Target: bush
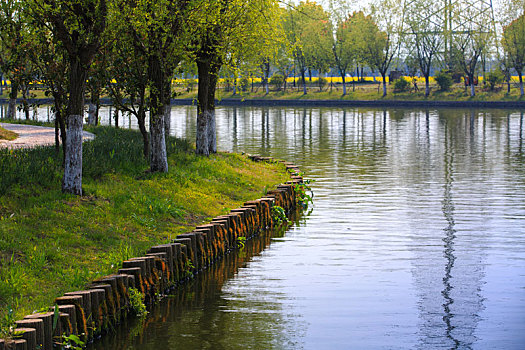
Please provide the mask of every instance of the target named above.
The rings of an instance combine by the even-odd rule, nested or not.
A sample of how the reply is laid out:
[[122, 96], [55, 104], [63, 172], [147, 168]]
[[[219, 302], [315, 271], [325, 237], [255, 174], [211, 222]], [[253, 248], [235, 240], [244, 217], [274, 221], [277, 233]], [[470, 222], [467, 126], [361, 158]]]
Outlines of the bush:
[[274, 74], [270, 79], [270, 84], [274, 86], [279, 91], [284, 83], [284, 76], [280, 74]]
[[404, 92], [409, 90], [410, 86], [410, 82], [406, 79], [403, 77], [400, 78], [395, 80], [394, 83], [394, 92]]
[[240, 88], [243, 92], [247, 91], [248, 88], [250, 84], [249, 79], [247, 77], [243, 76], [240, 80], [239, 82], [239, 86]]
[[441, 91], [446, 91], [450, 90], [451, 87], [453, 82], [452, 77], [449, 73], [441, 71], [435, 77], [435, 79], [440, 88]]
[[496, 84], [502, 83], [504, 79], [504, 74], [499, 69], [491, 72], [490, 72], [487, 78], [487, 81], [489, 85], [489, 89], [492, 91], [494, 91]]

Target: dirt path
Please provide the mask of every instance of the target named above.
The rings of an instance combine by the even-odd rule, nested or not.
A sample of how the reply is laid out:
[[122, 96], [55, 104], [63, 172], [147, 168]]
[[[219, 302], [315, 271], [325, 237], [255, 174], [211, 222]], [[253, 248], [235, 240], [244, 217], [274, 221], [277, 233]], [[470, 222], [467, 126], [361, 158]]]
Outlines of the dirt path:
[[[0, 123], [0, 126], [7, 130], [12, 131], [18, 134], [18, 138], [12, 141], [0, 140], [0, 147], [17, 148], [28, 148], [32, 147], [54, 145], [55, 141], [55, 132], [54, 128], [19, 124], [12, 124]], [[94, 134], [84, 131], [83, 134], [83, 140], [85, 141], [94, 139]]]

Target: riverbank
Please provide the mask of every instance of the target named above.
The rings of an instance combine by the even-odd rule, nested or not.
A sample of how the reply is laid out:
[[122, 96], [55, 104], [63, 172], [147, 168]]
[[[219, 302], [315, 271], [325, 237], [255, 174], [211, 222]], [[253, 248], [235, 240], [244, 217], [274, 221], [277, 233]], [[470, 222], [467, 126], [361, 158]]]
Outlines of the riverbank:
[[170, 138], [167, 143], [170, 171], [166, 174], [154, 174], [147, 172], [147, 165], [142, 156], [142, 141], [139, 132], [99, 127], [90, 129], [97, 137], [84, 145], [84, 165], [83, 188], [85, 196], [79, 197], [63, 194], [60, 189], [61, 169], [61, 155], [56, 155], [52, 147], [12, 151], [0, 148], [0, 167], [2, 175], [0, 179], [0, 318], [3, 331], [14, 320], [53, 304], [54, 298], [67, 292], [83, 288], [86, 283], [100, 276], [116, 272], [123, 260], [143, 254], [151, 246], [166, 242], [202, 223], [223, 214], [247, 201], [261, 197], [266, 189], [288, 180], [284, 167], [276, 164], [256, 163], [241, 155], [221, 153], [208, 158], [196, 156], [191, 146], [186, 141]]
[[[267, 106], [290, 107], [360, 107], [387, 108], [464, 108], [519, 109], [525, 108], [525, 100], [514, 99], [504, 100], [483, 100], [479, 99], [459, 100], [410, 99], [392, 99], [388, 98], [382, 99], [361, 100], [343, 99], [315, 99], [308, 95], [298, 99], [261, 98], [229, 97], [221, 98], [216, 100], [216, 106], [255, 106], [262, 107]], [[196, 105], [197, 101], [195, 98], [176, 98], [171, 100], [171, 105]], [[52, 104], [54, 100], [42, 98], [43, 99], [32, 99], [28, 100], [29, 104], [40, 105]], [[111, 105], [111, 100], [107, 98], [102, 98], [101, 105]], [[8, 100], [0, 99], [0, 104], [7, 104]]]

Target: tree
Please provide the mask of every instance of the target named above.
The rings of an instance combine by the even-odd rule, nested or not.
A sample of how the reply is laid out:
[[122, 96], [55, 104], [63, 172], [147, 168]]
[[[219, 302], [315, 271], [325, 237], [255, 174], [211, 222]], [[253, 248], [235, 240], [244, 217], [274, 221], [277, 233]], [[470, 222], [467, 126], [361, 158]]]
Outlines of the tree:
[[33, 20], [44, 26], [49, 26], [53, 35], [63, 46], [67, 54], [69, 77], [68, 84], [67, 126], [66, 155], [64, 175], [62, 187], [62, 191], [82, 196], [82, 125], [85, 87], [92, 61], [103, 42], [103, 35], [106, 27], [107, 11], [107, 0], [86, 0], [81, 2], [73, 0], [29, 0], [28, 6], [33, 14]]
[[372, 17], [366, 19], [362, 26], [363, 36], [365, 44], [366, 56], [366, 60], [369, 65], [380, 72], [383, 80], [383, 97], [387, 95], [386, 75], [394, 58], [398, 52], [402, 41], [402, 16], [400, 12], [403, 8], [401, 0], [382, 0], [376, 5], [372, 6]]
[[[128, 35], [129, 39], [124, 40], [127, 49], [133, 56], [127, 59], [142, 61], [146, 69], [146, 92], [150, 94], [145, 97], [149, 103], [150, 119], [150, 136], [149, 149], [150, 171], [155, 172], [168, 172], [166, 145], [166, 123], [170, 121], [167, 115], [170, 110], [171, 88], [171, 81], [175, 69], [182, 59], [186, 42], [186, 17], [190, 16], [191, 7], [194, 2], [189, 0], [163, 0], [157, 1], [117, 0], [114, 10], [117, 15], [115, 21], [124, 35]], [[141, 95], [144, 87], [140, 81], [134, 80], [132, 88], [134, 97], [144, 101]], [[140, 124], [144, 114], [144, 110], [142, 109], [137, 112]], [[145, 132], [139, 124], [144, 140], [146, 140]], [[140, 69], [134, 62], [133, 67]]]
[[300, 23], [303, 27], [299, 31], [299, 39], [305, 58], [306, 65], [311, 69], [317, 70], [319, 75], [319, 82], [321, 82], [321, 76], [328, 71], [333, 62], [333, 51], [334, 41], [332, 25], [328, 13], [324, 10], [322, 6], [315, 3], [307, 1], [299, 5], [302, 17]]
[[[217, 152], [216, 139], [215, 112], [215, 94], [219, 72], [223, 64], [231, 60], [226, 59], [229, 55], [240, 59], [247, 46], [256, 51], [260, 50], [265, 51], [264, 47], [258, 47], [261, 43], [261, 39], [273, 35], [274, 31], [272, 24], [276, 23], [277, 1], [273, 0], [214, 0], [205, 2], [199, 6], [200, 12], [195, 20], [199, 24], [194, 26], [192, 37], [196, 38], [193, 44], [193, 53], [195, 57], [198, 71], [199, 81], [197, 111], [196, 154], [207, 155]], [[266, 39], [263, 43], [269, 43]]]
[[438, 11], [440, 11], [441, 3], [422, 0], [412, 1], [405, 14], [406, 21], [410, 35], [408, 43], [409, 51], [415, 52], [414, 58], [417, 62], [420, 71], [425, 79], [425, 96], [429, 96], [430, 92], [429, 81], [431, 70], [437, 63], [439, 54], [443, 48], [443, 42], [444, 38], [437, 25], [432, 21], [423, 19], [429, 18]]
[[520, 17], [511, 22], [508, 26], [504, 27], [502, 42], [510, 64], [517, 72], [520, 86], [520, 95], [524, 96], [523, 74], [523, 70], [525, 66], [525, 14], [522, 14]]
[[11, 82], [7, 117], [14, 120], [16, 109], [16, 103], [18, 92], [21, 89], [23, 93], [23, 108], [27, 119], [29, 119], [29, 107], [27, 101], [27, 94], [29, 87], [29, 82], [34, 79], [30, 56], [34, 53], [31, 47], [31, 42], [28, 38], [28, 27], [23, 14], [23, 3], [19, 0], [3, 0], [0, 4], [0, 70], [5, 73], [7, 77]]
[[335, 39], [333, 47], [334, 59], [341, 76], [343, 85], [343, 96], [347, 94], [345, 78], [348, 70], [356, 63], [364, 61], [365, 57], [365, 48], [363, 44], [363, 34], [362, 29], [367, 21], [371, 21], [371, 18], [367, 18], [362, 11], [354, 12], [354, 13], [343, 21], [338, 22], [335, 34]]

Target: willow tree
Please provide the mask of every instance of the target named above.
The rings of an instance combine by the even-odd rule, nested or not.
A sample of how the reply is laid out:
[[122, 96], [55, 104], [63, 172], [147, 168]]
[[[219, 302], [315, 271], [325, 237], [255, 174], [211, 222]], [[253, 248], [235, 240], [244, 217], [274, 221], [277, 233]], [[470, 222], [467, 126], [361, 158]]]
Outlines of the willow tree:
[[522, 14], [521, 16], [513, 21], [507, 26], [504, 28], [502, 42], [510, 64], [517, 72], [520, 86], [520, 95], [524, 97], [523, 71], [525, 67], [525, 14]]
[[17, 0], [2, 0], [0, 3], [0, 69], [11, 82], [11, 88], [9, 98], [7, 117], [13, 119], [15, 118], [17, 94], [19, 90], [23, 90], [24, 104], [24, 110], [27, 120], [29, 117], [29, 107], [26, 99], [29, 86], [29, 82], [33, 80], [32, 60], [30, 59], [34, 52], [31, 47], [33, 43], [29, 39], [28, 32], [29, 28], [24, 17], [23, 11], [24, 5], [23, 1]]
[[362, 28], [366, 28], [367, 21], [371, 22], [371, 18], [367, 16], [361, 11], [354, 13], [346, 18], [337, 22], [335, 34], [335, 39], [333, 47], [334, 60], [342, 78], [343, 88], [343, 97], [347, 93], [345, 80], [347, 72], [355, 63], [363, 63], [366, 57], [366, 52], [364, 44]]
[[[142, 102], [144, 99], [142, 95], [144, 88], [143, 83], [140, 79], [145, 73], [145, 91], [149, 94], [145, 97], [148, 102], [148, 108], [150, 112], [150, 132], [149, 149], [150, 171], [155, 172], [168, 172], [168, 166], [166, 144], [166, 115], [169, 110], [171, 94], [171, 81], [175, 68], [181, 61], [187, 37], [185, 29], [186, 17], [191, 15], [191, 11], [198, 10], [191, 5], [197, 1], [183, 0], [161, 0], [157, 1], [147, 0], [116, 0], [114, 8], [115, 18], [115, 28], [118, 34], [115, 38], [117, 50], [112, 51], [120, 55], [130, 55], [126, 57], [120, 56], [119, 60], [127, 60], [130, 69], [140, 75], [134, 78], [129, 75], [114, 78], [131, 83], [130, 92]], [[145, 141], [147, 140], [141, 120], [139, 125]], [[144, 64], [145, 71], [141, 70], [137, 63]], [[138, 111], [139, 118], [144, 116], [143, 111]], [[125, 45], [125, 48], [119, 49], [118, 45]]]
[[67, 132], [65, 164], [62, 191], [82, 196], [82, 135], [84, 96], [86, 83], [93, 58], [103, 43], [103, 39], [106, 26], [107, 14], [107, 0], [27, 0], [27, 5], [33, 15], [33, 20], [49, 28], [52, 34], [61, 44], [65, 49], [69, 72], [68, 87], [67, 122]]
[[332, 63], [333, 32], [329, 14], [324, 10], [322, 6], [314, 2], [308, 1], [302, 1], [296, 6], [290, 6], [284, 17], [283, 22], [284, 31], [287, 39], [292, 50], [295, 62], [300, 74], [303, 87], [303, 94], [307, 94], [305, 75], [307, 70], [317, 69], [321, 72], [325, 72]]
[[383, 83], [383, 97], [387, 95], [386, 75], [394, 58], [397, 54], [403, 39], [402, 32], [402, 25], [403, 17], [401, 13], [403, 8], [402, 4], [402, 0], [380, 0], [377, 5], [372, 6], [372, 17], [367, 19], [363, 24], [362, 32], [365, 45], [367, 63], [373, 68], [378, 70], [382, 77]]
[[[277, 13], [278, 5], [277, 0], [214, 0], [201, 2], [199, 11], [192, 20], [195, 24], [192, 35], [195, 39], [193, 43], [193, 54], [196, 61], [199, 79], [197, 108], [196, 153], [207, 156], [217, 151], [217, 145], [215, 115], [215, 96], [218, 80], [218, 75], [221, 68], [226, 62], [229, 55], [239, 55], [243, 51], [238, 48], [258, 42], [256, 39], [262, 36], [272, 35], [274, 21], [272, 17]], [[256, 51], [262, 49], [253, 44], [252, 49]]]
[[440, 11], [441, 5], [440, 3], [423, 0], [416, 0], [411, 2], [405, 14], [405, 20], [408, 25], [407, 29], [410, 34], [408, 42], [409, 51], [413, 52], [413, 56], [425, 80], [425, 96], [429, 96], [430, 92], [430, 88], [429, 84], [431, 69], [435, 66], [439, 59], [439, 55], [443, 48], [444, 44], [444, 39], [439, 27], [432, 21], [425, 19]]
[[324, 10], [322, 6], [313, 2], [307, 1], [299, 4], [298, 8], [301, 19], [299, 23], [302, 27], [299, 31], [299, 41], [305, 57], [306, 64], [310, 69], [314, 69], [318, 71], [320, 84], [322, 74], [327, 72], [334, 62], [332, 50], [334, 43], [333, 29], [329, 14]]

